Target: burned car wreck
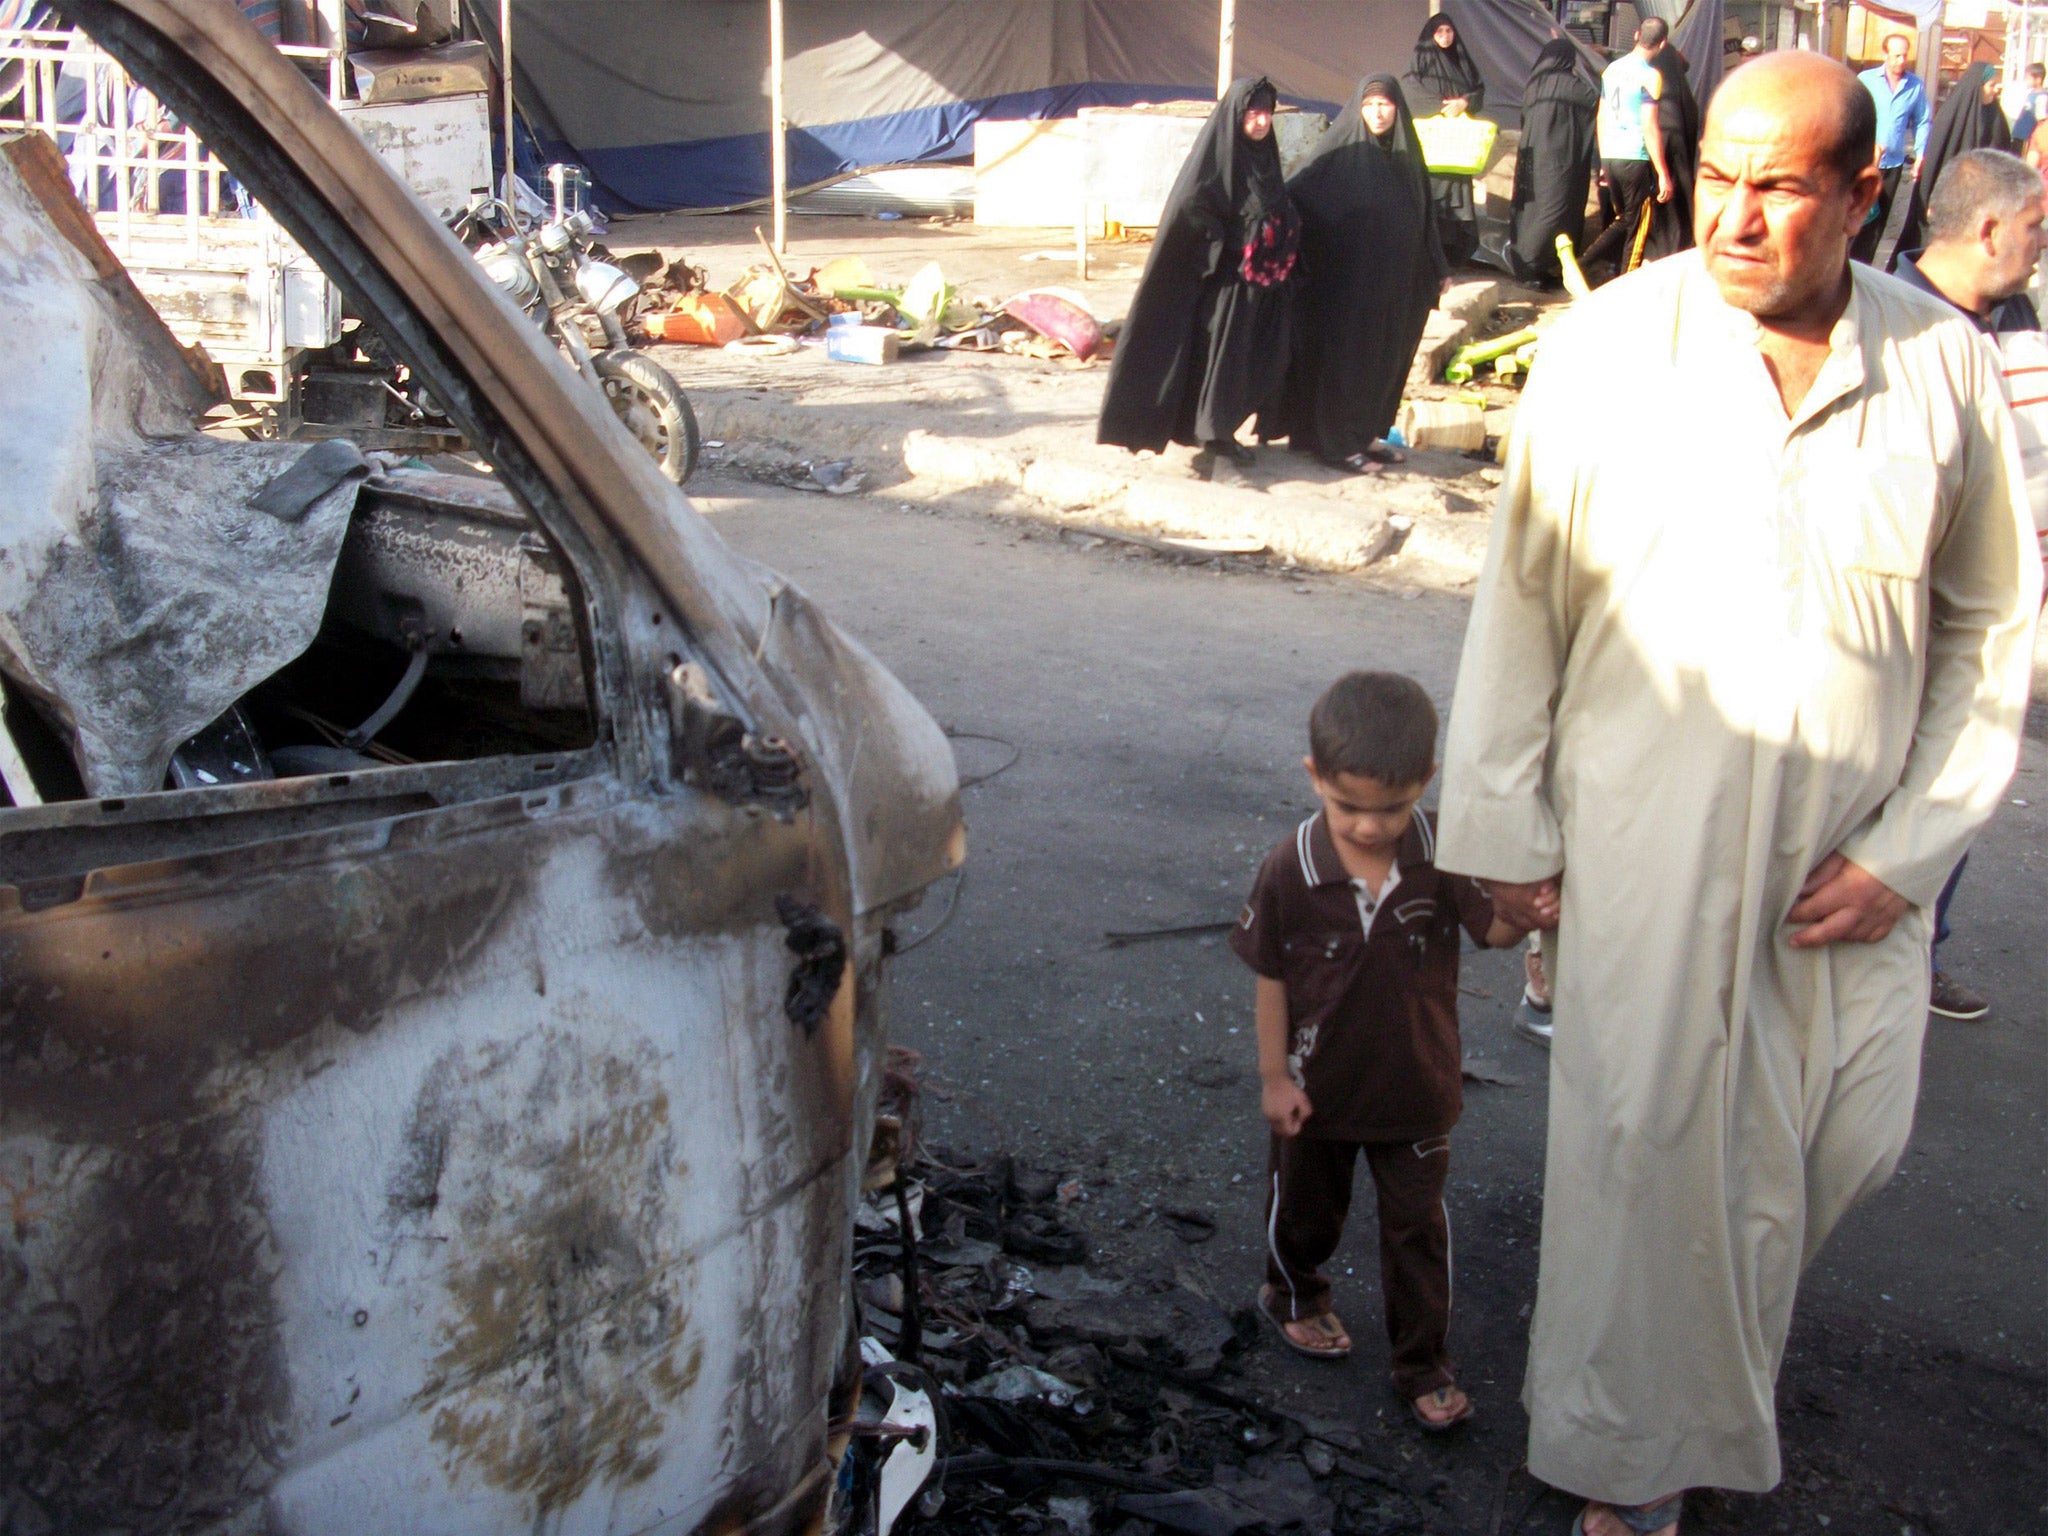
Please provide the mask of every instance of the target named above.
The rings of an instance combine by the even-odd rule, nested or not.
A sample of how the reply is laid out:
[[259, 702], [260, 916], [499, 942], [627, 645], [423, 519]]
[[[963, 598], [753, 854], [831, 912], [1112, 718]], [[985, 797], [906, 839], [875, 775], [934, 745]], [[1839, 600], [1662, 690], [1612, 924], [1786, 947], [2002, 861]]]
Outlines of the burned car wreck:
[[786, 1531], [818, 1528], [832, 1490], [833, 1427], [861, 1378], [850, 1322], [852, 1223], [873, 1128], [888, 924], [964, 856], [956, 774], [946, 738], [902, 687], [789, 585], [729, 552], [609, 411], [289, 64], [218, 0], [76, 0], [65, 12], [200, 133], [442, 402], [490, 472], [460, 474], [329, 444], [238, 442], [194, 430], [206, 377], [136, 296], [34, 139], [0, 155], [0, 301], [21, 403], [0, 451], [0, 661], [6, 666], [0, 862], [0, 1531]]

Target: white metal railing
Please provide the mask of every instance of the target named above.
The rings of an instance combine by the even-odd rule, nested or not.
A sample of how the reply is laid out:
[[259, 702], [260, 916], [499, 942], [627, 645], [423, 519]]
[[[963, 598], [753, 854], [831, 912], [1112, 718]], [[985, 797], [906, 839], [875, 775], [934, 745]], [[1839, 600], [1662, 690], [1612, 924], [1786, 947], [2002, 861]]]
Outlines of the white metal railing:
[[[135, 218], [150, 218], [160, 239], [166, 217], [182, 222], [188, 254], [199, 255], [202, 220], [247, 217], [252, 209], [244, 193], [196, 135], [82, 32], [56, 27], [0, 27], [0, 62], [20, 64], [21, 88], [11, 101], [0, 102], [0, 132], [39, 131], [51, 137], [66, 155], [74, 189], [121, 258], [130, 256]], [[330, 40], [325, 45], [275, 44], [282, 55], [324, 65], [330, 101], [343, 98], [346, 61], [343, 0], [321, 0], [320, 12]]]

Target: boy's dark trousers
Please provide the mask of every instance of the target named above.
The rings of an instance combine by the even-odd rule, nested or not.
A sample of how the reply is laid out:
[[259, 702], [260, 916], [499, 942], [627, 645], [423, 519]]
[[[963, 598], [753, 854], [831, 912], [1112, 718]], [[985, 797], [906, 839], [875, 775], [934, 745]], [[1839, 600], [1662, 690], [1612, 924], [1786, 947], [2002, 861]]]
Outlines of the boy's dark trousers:
[[1452, 1291], [1450, 1230], [1443, 1197], [1449, 1162], [1448, 1136], [1417, 1143], [1371, 1143], [1274, 1136], [1270, 1142], [1267, 1219], [1267, 1278], [1275, 1294], [1275, 1310], [1281, 1317], [1308, 1318], [1330, 1309], [1330, 1283], [1322, 1268], [1336, 1250], [1350, 1203], [1356, 1157], [1363, 1152], [1376, 1189], [1383, 1291], [1395, 1388], [1410, 1400], [1454, 1381], [1446, 1346]]

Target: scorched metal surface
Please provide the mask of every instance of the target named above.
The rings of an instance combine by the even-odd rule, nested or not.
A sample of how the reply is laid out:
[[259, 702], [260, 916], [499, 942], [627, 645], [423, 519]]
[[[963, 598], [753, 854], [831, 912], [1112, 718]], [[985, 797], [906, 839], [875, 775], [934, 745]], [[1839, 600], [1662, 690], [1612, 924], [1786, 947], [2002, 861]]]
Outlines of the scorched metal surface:
[[849, 1223], [873, 1115], [886, 923], [962, 855], [957, 783], [947, 742], [909, 695], [789, 585], [730, 553], [624, 431], [292, 67], [219, 0], [79, 0], [65, 10], [204, 137], [339, 283], [487, 456], [564, 571], [596, 740], [578, 751], [531, 752], [0, 811], [0, 1529], [10, 1532], [674, 1532], [814, 1529], [826, 1502], [828, 1398], [845, 1356]]

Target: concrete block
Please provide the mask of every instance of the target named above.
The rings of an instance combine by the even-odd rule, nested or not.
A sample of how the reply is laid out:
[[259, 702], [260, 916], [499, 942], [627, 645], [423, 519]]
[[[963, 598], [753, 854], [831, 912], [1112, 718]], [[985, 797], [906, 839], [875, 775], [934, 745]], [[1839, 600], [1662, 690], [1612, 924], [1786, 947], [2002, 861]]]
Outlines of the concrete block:
[[1130, 482], [1131, 477], [1067, 458], [1041, 457], [1030, 462], [1023, 472], [1021, 485], [1026, 495], [1057, 510], [1066, 511], [1087, 510], [1115, 500]]
[[1498, 308], [1503, 286], [1498, 280], [1481, 279], [1455, 283], [1439, 300], [1436, 312], [1480, 326], [1491, 318]]
[[1022, 487], [1025, 464], [1014, 454], [965, 439], [944, 437], [915, 428], [904, 435], [901, 455], [907, 472], [940, 488], [965, 488], [977, 486]]

